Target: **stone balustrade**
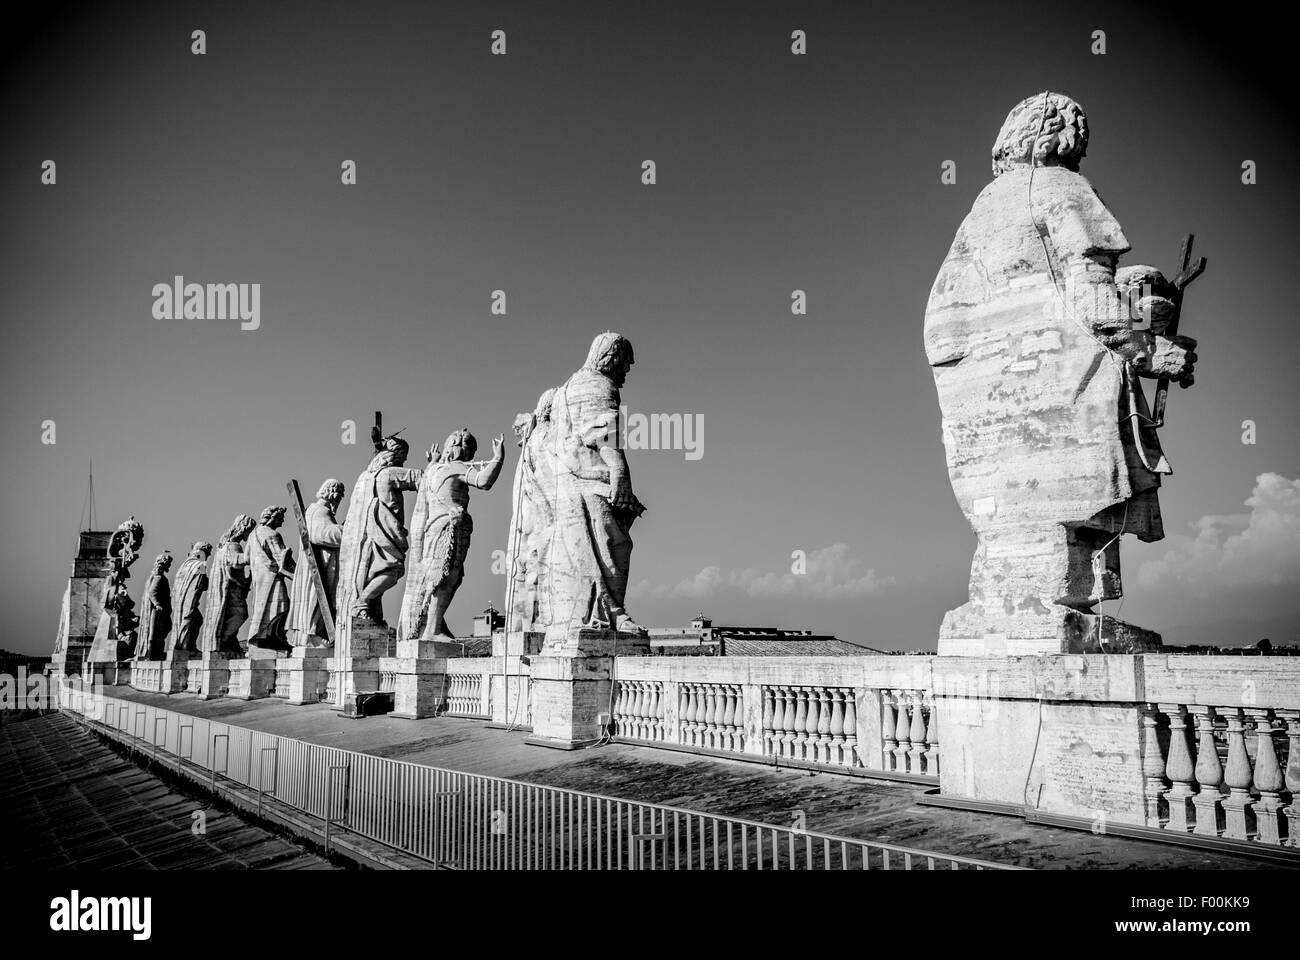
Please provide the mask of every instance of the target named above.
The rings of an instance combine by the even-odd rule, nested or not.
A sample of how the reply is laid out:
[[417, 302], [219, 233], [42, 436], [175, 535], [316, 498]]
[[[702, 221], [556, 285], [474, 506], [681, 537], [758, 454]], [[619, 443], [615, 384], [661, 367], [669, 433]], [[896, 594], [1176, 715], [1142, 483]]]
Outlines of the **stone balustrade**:
[[273, 698], [289, 699], [291, 694], [290, 683], [290, 675], [287, 670], [277, 669], [271, 695]]
[[619, 657], [613, 707], [613, 731], [618, 738], [775, 763], [847, 770], [893, 778], [937, 782], [939, 765], [938, 727], [930, 685], [930, 657], [865, 656], [861, 657]]
[[485, 664], [474, 664], [475, 659], [485, 660], [489, 658], [455, 658], [448, 661], [448, 672], [446, 676], [446, 715], [470, 718], [491, 718], [491, 707], [488, 701], [490, 689], [490, 667]]

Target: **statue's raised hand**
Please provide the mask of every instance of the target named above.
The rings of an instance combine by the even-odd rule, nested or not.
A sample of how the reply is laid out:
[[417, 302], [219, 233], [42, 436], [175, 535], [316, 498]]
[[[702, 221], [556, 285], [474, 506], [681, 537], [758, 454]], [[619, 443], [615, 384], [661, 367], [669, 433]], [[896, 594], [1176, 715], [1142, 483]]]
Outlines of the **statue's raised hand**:
[[431, 463], [437, 462], [440, 456], [440, 448], [439, 444], [435, 442], [426, 453], [427, 461]]
[[493, 457], [496, 458], [503, 456], [504, 437], [504, 433], [492, 439], [492, 449]]

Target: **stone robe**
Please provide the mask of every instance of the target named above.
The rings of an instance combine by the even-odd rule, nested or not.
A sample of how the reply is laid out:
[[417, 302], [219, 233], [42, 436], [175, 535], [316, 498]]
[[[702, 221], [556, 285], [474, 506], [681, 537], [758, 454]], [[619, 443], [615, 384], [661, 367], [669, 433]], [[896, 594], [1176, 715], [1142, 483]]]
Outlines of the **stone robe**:
[[140, 623], [135, 653], [136, 660], [161, 660], [164, 654], [172, 623], [172, 606], [171, 587], [166, 575], [161, 573], [151, 573], [144, 586], [140, 616]]
[[632, 540], [628, 532], [634, 517], [614, 510], [609, 500], [610, 470], [598, 453], [601, 442], [617, 444], [618, 435], [620, 391], [608, 376], [585, 367], [572, 375], [554, 396], [552, 407], [554, 430], [551, 442], [556, 466], [555, 534], [552, 538], [547, 566], [551, 607], [548, 639], [553, 631], [557, 637], [584, 625], [614, 630], [618, 615], [624, 612]]
[[189, 653], [197, 652], [197, 646], [203, 622], [202, 607], [202, 598], [208, 587], [208, 558], [188, 557], [179, 567], [175, 577], [173, 607], [173, 624], [167, 647], [166, 653], [177, 651]]
[[536, 422], [524, 440], [514, 479], [512, 495], [513, 512], [507, 541], [512, 551], [513, 569], [509, 572], [513, 578], [512, 610], [508, 611], [508, 630], [529, 632], [544, 631], [550, 619], [547, 567], [554, 528], [556, 485], [552, 424], [548, 419]]
[[[308, 536], [331, 610], [338, 579], [339, 551], [344, 527], [337, 522], [333, 511], [328, 504], [316, 500], [306, 508], [305, 515]], [[317, 591], [305, 557], [297, 565], [297, 572], [291, 586], [291, 600], [289, 618], [289, 632], [292, 642], [299, 644], [322, 645], [328, 641], [324, 620], [320, 611]]]
[[290, 605], [287, 574], [294, 572], [293, 558], [278, 529], [260, 523], [250, 535], [248, 549], [251, 574], [251, 588], [252, 607], [249, 617], [248, 639], [252, 642], [269, 640], [268, 646], [285, 645], [285, 625]]
[[250, 586], [249, 559], [242, 543], [223, 541], [215, 550], [210, 574], [211, 582], [208, 606], [202, 633], [202, 650], [206, 653], [216, 653], [239, 657], [244, 654], [238, 639], [238, 630], [248, 618], [247, 598]]

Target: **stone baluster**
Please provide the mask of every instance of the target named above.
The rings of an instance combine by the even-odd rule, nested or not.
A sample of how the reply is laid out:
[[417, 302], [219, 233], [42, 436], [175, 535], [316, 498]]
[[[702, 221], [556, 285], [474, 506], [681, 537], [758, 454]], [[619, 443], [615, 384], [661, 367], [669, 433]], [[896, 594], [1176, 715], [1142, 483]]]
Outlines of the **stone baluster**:
[[1253, 784], [1260, 797], [1252, 806], [1256, 827], [1256, 835], [1259, 842], [1274, 845], [1282, 843], [1282, 803], [1281, 792], [1285, 785], [1281, 768], [1278, 762], [1274, 738], [1275, 729], [1268, 709], [1248, 709], [1247, 713], [1255, 717], [1256, 749], [1253, 773]]
[[[832, 738], [831, 734], [832, 712], [831, 704], [832, 698], [830, 690], [824, 687], [818, 687], [812, 695], [816, 697], [817, 707], [815, 757], [818, 762], [825, 763], [831, 763], [831, 748]], [[810, 716], [810, 727], [812, 721]]]
[[684, 682], [678, 683], [679, 693], [678, 716], [678, 742], [684, 745], [689, 743], [689, 731], [690, 685]]
[[[846, 744], [844, 732], [844, 706], [846, 691], [838, 687], [830, 691], [832, 700], [829, 733], [831, 740], [830, 753], [830, 762], [849, 767], [852, 763], [851, 753], [846, 752]], [[851, 691], [847, 691], [848, 696], [852, 696]]]
[[926, 749], [926, 724], [924, 716], [924, 705], [922, 693], [918, 692], [909, 692], [908, 697], [912, 710], [912, 720], [909, 735], [911, 742], [909, 753], [911, 773], [920, 774], [924, 772], [922, 760]]
[[764, 685], [761, 689], [762, 703], [762, 736], [763, 750], [765, 754], [771, 752], [774, 708], [773, 707], [774, 693], [773, 688]]
[[620, 680], [616, 684], [616, 692], [613, 721], [616, 736], [627, 736], [628, 732], [626, 712], [628, 681]]
[[1165, 757], [1159, 741], [1158, 720], [1158, 711], [1155, 705], [1147, 703], [1141, 706], [1142, 724], [1142, 770], [1144, 782], [1145, 825], [1152, 827], [1162, 827], [1166, 818], [1163, 813], [1164, 799], [1163, 795], [1167, 787], [1165, 779]]
[[926, 741], [925, 760], [925, 773], [930, 776], [939, 777], [939, 744], [937, 724], [937, 714], [934, 697], [931, 695], [926, 697], [928, 720], [924, 736]]
[[722, 692], [723, 705], [721, 721], [723, 740], [722, 747], [729, 751], [736, 750], [735, 737], [736, 699], [736, 689], [731, 685], [726, 685]]
[[691, 745], [699, 747], [703, 745], [704, 741], [706, 703], [702, 684], [692, 683], [690, 687], [690, 703], [689, 714], [691, 722], [690, 727]]
[[1218, 837], [1224, 826], [1221, 806], [1222, 796], [1223, 771], [1214, 735], [1214, 711], [1212, 707], [1198, 705], [1187, 708], [1194, 717], [1199, 735], [1194, 772], [1194, 777], [1200, 788], [1192, 800], [1195, 810], [1195, 834]]
[[721, 736], [721, 717], [725, 707], [725, 701], [721, 700], [721, 689], [717, 683], [709, 683], [707, 690], [707, 705], [706, 722], [708, 738], [708, 746], [712, 749], [720, 749], [722, 745]]
[[854, 689], [845, 690], [844, 714], [844, 729], [846, 752], [846, 762], [848, 766], [862, 766], [861, 760], [857, 753], [858, 742], [857, 733], [856, 706], [856, 694]]
[[649, 714], [649, 702], [651, 694], [650, 690], [651, 684], [647, 681], [639, 681], [636, 685], [636, 697], [634, 705], [634, 712], [636, 717], [637, 737], [644, 740], [652, 739], [650, 731]]
[[879, 693], [882, 706], [882, 713], [881, 728], [883, 769], [890, 770], [894, 767], [895, 751], [897, 746], [896, 737], [896, 722], [891, 691], [881, 689]]
[[895, 768], [902, 773], [908, 770], [907, 760], [911, 745], [910, 738], [910, 719], [907, 699], [905, 691], [897, 690], [892, 692], [894, 697], [897, 713], [897, 720], [895, 730], [895, 736], [897, 743], [895, 750]]
[[657, 741], [664, 740], [664, 734], [662, 692], [662, 682], [656, 681], [651, 684], [648, 712], [649, 724], [649, 738]]
[[1223, 709], [1227, 724], [1228, 760], [1224, 780], [1229, 790], [1229, 795], [1223, 802], [1225, 818], [1225, 836], [1237, 840], [1248, 840], [1253, 832], [1250, 789], [1252, 777], [1251, 766], [1245, 741], [1246, 725], [1241, 708], [1234, 707]]
[[781, 690], [784, 698], [784, 710], [782, 716], [780, 757], [790, 757], [794, 755], [794, 742], [796, 738], [797, 697], [796, 688], [782, 686]]
[[1161, 709], [1169, 716], [1170, 742], [1165, 773], [1172, 785], [1166, 795], [1168, 810], [1168, 829], [1186, 833], [1192, 829], [1194, 818], [1192, 807], [1194, 768], [1190, 746], [1186, 708], [1181, 704], [1161, 704]]
[[808, 702], [808, 687], [795, 687], [792, 691], [795, 703], [795, 718], [791, 729], [793, 734], [792, 755], [795, 759], [804, 759], [806, 755], [806, 746], [808, 741], [807, 732]]
[[1284, 786], [1290, 794], [1290, 803], [1283, 809], [1286, 819], [1287, 829], [1286, 846], [1300, 849], [1300, 711], [1278, 711], [1278, 717], [1285, 720], [1288, 740], [1287, 763], [1284, 776]]

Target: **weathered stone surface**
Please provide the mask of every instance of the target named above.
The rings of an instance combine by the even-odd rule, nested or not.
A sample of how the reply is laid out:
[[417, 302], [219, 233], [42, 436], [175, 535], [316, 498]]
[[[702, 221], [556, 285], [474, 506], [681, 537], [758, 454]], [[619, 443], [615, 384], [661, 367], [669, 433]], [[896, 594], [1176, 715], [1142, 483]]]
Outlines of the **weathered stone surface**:
[[[338, 580], [338, 556], [344, 528], [336, 520], [335, 513], [345, 493], [344, 485], [336, 479], [327, 479], [318, 490], [315, 501], [305, 509], [305, 519], [311, 547], [326, 595], [325, 602], [334, 616], [333, 603]], [[308, 576], [308, 562], [304, 555], [297, 564], [298, 572], [292, 583], [288, 630], [289, 640], [296, 646], [324, 647], [329, 643], [313, 577]]]
[[401, 655], [411, 655], [406, 646], [440, 637], [454, 641], [455, 635], [445, 622], [445, 614], [462, 580], [474, 524], [468, 510], [471, 488], [490, 490], [502, 470], [504, 436], [493, 438], [493, 457], [488, 461], [473, 461], [478, 442], [466, 428], [451, 433], [441, 451], [435, 445], [429, 453], [430, 465], [421, 480], [412, 517], [409, 549], [406, 560], [407, 575], [398, 636]]
[[111, 531], [82, 531], [79, 535], [78, 552], [71, 565], [72, 569], [62, 600], [59, 623], [50, 668], [52, 672], [70, 675], [78, 675], [83, 660], [90, 650], [103, 610], [102, 606], [106, 584], [112, 570], [112, 563], [107, 554], [107, 546], [112, 535]]
[[286, 511], [283, 506], [269, 506], [262, 513], [258, 524], [250, 535], [247, 548], [250, 570], [251, 611], [249, 616], [248, 645], [288, 653], [289, 647], [286, 636], [286, 625], [290, 607], [289, 584], [295, 569], [294, 559], [280, 532]]
[[300, 645], [293, 648], [289, 656], [276, 661], [277, 687], [280, 683], [279, 677], [283, 675], [287, 702], [297, 705], [318, 702], [325, 698], [329, 680], [327, 648]]
[[[940, 653], [961, 655], [1139, 651], [1159, 646], [1159, 635], [1096, 615], [1094, 604], [1121, 595], [1118, 543], [1123, 532], [1151, 541], [1164, 536], [1156, 493], [1166, 466], [1153, 431], [1139, 427], [1148, 410], [1137, 378], [1169, 373], [1191, 380], [1194, 341], [1163, 336], [1158, 325], [1135, 324], [1134, 297], [1117, 285], [1116, 262], [1130, 247], [1117, 221], [1077, 169], [1087, 145], [1087, 124], [1079, 105], [1061, 94], [1031, 96], [1011, 111], [994, 147], [994, 180], [982, 191], [953, 241], [930, 294], [925, 323], [925, 345], [943, 413], [943, 433], [952, 487], [979, 540], [970, 577], [970, 601], [947, 615], [940, 634]], [[1157, 272], [1144, 267], [1121, 278], [1126, 283], [1153, 279]]]
[[554, 451], [552, 408], [555, 389], [551, 388], [541, 394], [533, 411], [518, 414], [513, 428], [521, 449], [512, 490], [512, 514], [507, 543], [511, 567], [509, 571], [506, 632], [512, 636], [543, 631], [550, 618], [547, 568], [554, 529], [557, 463]]
[[273, 657], [231, 659], [228, 663], [229, 676], [227, 696], [234, 699], [250, 700], [264, 698], [270, 696], [275, 686], [276, 666], [277, 660]]
[[160, 661], [166, 651], [172, 623], [172, 605], [171, 586], [167, 578], [173, 559], [170, 553], [165, 552], [156, 558], [150, 575], [146, 580], [142, 595], [139, 633], [134, 655], [137, 660]]
[[197, 653], [203, 620], [202, 608], [204, 595], [209, 585], [208, 566], [213, 547], [207, 541], [197, 541], [192, 546], [188, 556], [182, 563], [176, 573], [173, 594], [173, 623], [167, 646], [167, 654], [174, 657], [178, 654]]

